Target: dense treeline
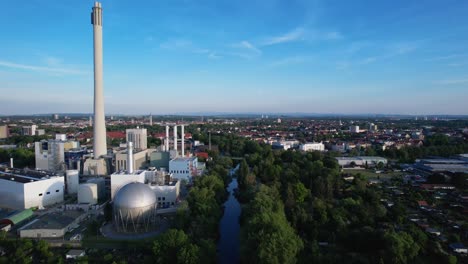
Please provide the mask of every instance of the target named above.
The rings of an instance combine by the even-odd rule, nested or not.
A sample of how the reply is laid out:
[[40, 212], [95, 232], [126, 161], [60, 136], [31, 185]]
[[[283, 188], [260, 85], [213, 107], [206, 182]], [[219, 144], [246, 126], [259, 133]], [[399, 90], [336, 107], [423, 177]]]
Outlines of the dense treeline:
[[22, 148], [18, 148], [16, 149], [0, 149], [0, 163], [10, 163], [10, 158], [14, 158], [14, 167], [18, 168], [22, 168], [26, 167], [33, 168], [35, 167], [35, 155], [33, 150]]
[[228, 176], [228, 169], [232, 167], [232, 161], [228, 158], [222, 157], [218, 157], [213, 161], [208, 163], [209, 170], [208, 174], [196, 179], [193, 186], [188, 193], [187, 200], [180, 208], [177, 213], [175, 228], [168, 231], [157, 238], [153, 244], [154, 261], [157, 263], [216, 263], [216, 242], [218, 238], [218, 225], [222, 215], [222, 207], [228, 195], [226, 187], [230, 180]]
[[[238, 175], [239, 186], [238, 199], [244, 203], [241, 224], [241, 262], [246, 263], [421, 263], [443, 263], [449, 261], [448, 257], [435, 250], [436, 244], [428, 239], [427, 235], [413, 224], [406, 222], [404, 207], [398, 204], [387, 211], [380, 201], [384, 197], [381, 189], [367, 186], [367, 179], [358, 174], [351, 183], [343, 181], [340, 175], [339, 166], [332, 157], [318, 153], [302, 153], [291, 151], [272, 151], [269, 146], [244, 142], [245, 159], [242, 163]], [[248, 151], [249, 148], [255, 149], [255, 154]]]
[[58, 263], [64, 263], [62, 256], [55, 254], [51, 251], [47, 242], [42, 240], [38, 240], [36, 241], [28, 239], [8, 239], [3, 231], [0, 234], [0, 249], [4, 250], [5, 255], [0, 256], [0, 263]]
[[400, 149], [390, 148], [383, 151], [379, 151], [379, 154], [392, 159], [397, 160], [400, 162], [410, 163], [415, 161], [416, 159], [431, 156], [436, 156], [449, 157], [457, 154], [468, 153], [468, 141], [463, 138], [451, 138], [444, 134], [437, 134], [427, 137], [424, 141], [424, 145], [419, 147], [414, 146], [408, 147], [404, 147]]

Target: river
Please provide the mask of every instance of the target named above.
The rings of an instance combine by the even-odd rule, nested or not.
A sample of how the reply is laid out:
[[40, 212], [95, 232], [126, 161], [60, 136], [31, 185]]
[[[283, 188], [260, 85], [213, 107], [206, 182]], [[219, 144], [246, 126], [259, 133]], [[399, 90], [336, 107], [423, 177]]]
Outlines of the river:
[[237, 180], [238, 179], [234, 178], [227, 188], [227, 190], [229, 193], [229, 197], [223, 206], [225, 207], [223, 216], [220, 223], [220, 239], [218, 243], [218, 263], [224, 263], [228, 264], [233, 263], [239, 263], [240, 231], [240, 226], [239, 219], [241, 212], [241, 207], [239, 203], [234, 195], [234, 191], [238, 185]]

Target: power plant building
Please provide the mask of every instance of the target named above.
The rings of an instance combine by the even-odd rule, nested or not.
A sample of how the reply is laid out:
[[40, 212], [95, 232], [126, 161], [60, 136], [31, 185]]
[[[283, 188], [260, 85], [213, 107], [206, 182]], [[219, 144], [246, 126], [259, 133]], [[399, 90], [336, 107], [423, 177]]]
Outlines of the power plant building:
[[135, 129], [126, 129], [126, 142], [133, 142], [134, 148], [137, 150], [143, 150], [147, 149], [147, 129], [138, 127]]
[[56, 175], [51, 172], [32, 170], [9, 169], [8, 168], [0, 170], [0, 207], [21, 210], [19, 209], [42, 208], [59, 203], [64, 201], [64, 177]]
[[198, 172], [198, 158], [196, 157], [180, 157], [170, 160], [169, 165], [169, 173], [171, 173], [175, 179], [185, 180], [190, 182], [192, 179], [192, 177], [197, 176]]

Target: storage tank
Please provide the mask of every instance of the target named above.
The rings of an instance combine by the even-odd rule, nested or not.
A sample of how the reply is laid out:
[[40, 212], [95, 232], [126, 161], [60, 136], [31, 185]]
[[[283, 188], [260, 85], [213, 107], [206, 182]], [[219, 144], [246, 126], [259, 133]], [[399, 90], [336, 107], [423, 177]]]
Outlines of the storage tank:
[[105, 191], [106, 193], [105, 186], [105, 179], [103, 177], [99, 177], [97, 178], [92, 178], [88, 180], [87, 179], [87, 183], [92, 183], [97, 184], [98, 192], [98, 197], [105, 197]]
[[142, 183], [134, 182], [126, 185], [121, 188], [114, 197], [113, 206], [113, 215], [114, 225], [119, 232], [144, 232], [149, 230], [150, 226], [154, 226], [154, 222], [155, 218], [157, 205], [156, 200], [156, 196], [153, 190], [148, 186]]
[[79, 180], [79, 174], [78, 170], [67, 170], [66, 173], [66, 186], [68, 194], [75, 194], [78, 192]]
[[97, 204], [98, 198], [98, 188], [97, 184], [93, 183], [86, 183], [84, 184], [80, 184], [78, 190], [78, 203]]

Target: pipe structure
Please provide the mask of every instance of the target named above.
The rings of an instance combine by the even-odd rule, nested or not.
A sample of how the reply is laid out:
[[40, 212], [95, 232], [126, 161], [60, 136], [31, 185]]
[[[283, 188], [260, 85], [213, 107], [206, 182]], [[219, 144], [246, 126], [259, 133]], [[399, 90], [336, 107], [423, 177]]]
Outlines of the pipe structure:
[[166, 126], [166, 130], [165, 145], [165, 151], [169, 151], [169, 126]]
[[133, 143], [131, 142], [127, 142], [127, 173], [129, 174], [133, 174]]
[[94, 45], [94, 111], [93, 142], [94, 158], [97, 159], [102, 156], [107, 154], [106, 135], [106, 129], [104, 107], [103, 84], [103, 55], [102, 32], [102, 10], [101, 3], [96, 2], [92, 9], [91, 18], [93, 27]]
[[184, 139], [184, 129], [185, 125], [181, 125], [181, 153], [182, 157], [185, 157]]
[[174, 149], [176, 153], [176, 156], [178, 156], [177, 153], [177, 147], [178, 143], [177, 138], [177, 125], [174, 126], [174, 132], [173, 130], [174, 134]]

